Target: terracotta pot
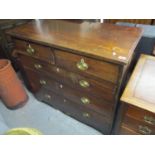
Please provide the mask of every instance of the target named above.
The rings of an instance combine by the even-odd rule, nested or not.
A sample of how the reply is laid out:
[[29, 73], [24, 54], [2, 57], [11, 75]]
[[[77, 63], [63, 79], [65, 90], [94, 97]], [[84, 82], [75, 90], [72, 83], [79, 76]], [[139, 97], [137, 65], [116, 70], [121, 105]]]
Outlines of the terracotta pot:
[[10, 61], [6, 59], [1, 59], [0, 62], [0, 96], [2, 100], [7, 107], [11, 109], [15, 109], [19, 107], [20, 107], [25, 104], [28, 98], [28, 97], [23, 87], [21, 82], [18, 78], [12, 66]]

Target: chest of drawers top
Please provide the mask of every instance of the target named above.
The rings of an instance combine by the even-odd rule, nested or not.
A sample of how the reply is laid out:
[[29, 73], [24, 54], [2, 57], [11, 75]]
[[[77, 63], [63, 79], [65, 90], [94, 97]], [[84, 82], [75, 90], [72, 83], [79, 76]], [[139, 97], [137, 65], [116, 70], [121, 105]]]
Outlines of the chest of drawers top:
[[122, 26], [118, 26], [110, 24], [96, 23], [85, 22], [81, 23], [75, 23], [59, 20], [34, 20], [34, 21], [7, 31], [7, 33], [13, 37], [31, 41], [36, 43], [40, 43], [43, 45], [68, 51], [77, 54], [108, 61], [123, 65], [128, 63], [137, 44], [141, 36], [142, 32], [141, 28], [133, 28]]
[[155, 68], [154, 70], [155, 62], [155, 58], [151, 56], [143, 55], [141, 55], [140, 60], [139, 60], [133, 73], [125, 90], [121, 98], [121, 101], [134, 106], [147, 110], [153, 113], [155, 113]]

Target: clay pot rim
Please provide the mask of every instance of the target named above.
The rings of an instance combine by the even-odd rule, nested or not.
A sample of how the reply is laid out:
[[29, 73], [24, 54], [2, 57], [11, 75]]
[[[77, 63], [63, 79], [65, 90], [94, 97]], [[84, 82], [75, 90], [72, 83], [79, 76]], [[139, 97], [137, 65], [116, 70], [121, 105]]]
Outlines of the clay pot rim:
[[10, 66], [11, 62], [10, 60], [6, 59], [0, 59], [0, 61], [6, 61], [6, 65], [1, 69], [0, 68], [0, 72], [4, 71], [5, 70]]

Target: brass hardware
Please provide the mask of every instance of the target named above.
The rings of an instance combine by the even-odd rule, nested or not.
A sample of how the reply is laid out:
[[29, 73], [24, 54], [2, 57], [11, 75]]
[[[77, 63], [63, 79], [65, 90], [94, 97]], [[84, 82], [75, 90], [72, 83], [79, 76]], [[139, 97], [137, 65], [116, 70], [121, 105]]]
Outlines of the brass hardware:
[[83, 117], [85, 117], [89, 118], [90, 116], [90, 114], [85, 112], [83, 113]]
[[33, 53], [34, 55], [35, 51], [31, 46], [30, 44], [29, 44], [26, 50], [28, 54], [32, 55]]
[[88, 82], [84, 80], [80, 80], [79, 82], [80, 86], [86, 88], [90, 86]]
[[45, 94], [45, 98], [49, 100], [51, 99], [51, 96], [49, 94]]
[[58, 86], [61, 88], [63, 88], [63, 85], [61, 84]]
[[151, 134], [152, 130], [150, 129], [146, 126], [139, 125], [139, 132], [142, 134], [148, 135]]
[[42, 65], [38, 64], [34, 64], [34, 67], [37, 69], [41, 69], [42, 67]]
[[42, 85], [46, 85], [46, 81], [44, 80], [40, 80], [40, 84]]
[[76, 64], [78, 69], [84, 71], [88, 69], [88, 65], [89, 64], [85, 63], [84, 59], [82, 59]]
[[55, 71], [60, 72], [60, 69], [58, 68], [55, 69], [57, 70]]
[[155, 119], [152, 117], [148, 116], [144, 116], [144, 121], [149, 124], [155, 125]]
[[82, 103], [85, 104], [90, 104], [90, 100], [88, 98], [84, 97], [82, 97], [81, 100]]

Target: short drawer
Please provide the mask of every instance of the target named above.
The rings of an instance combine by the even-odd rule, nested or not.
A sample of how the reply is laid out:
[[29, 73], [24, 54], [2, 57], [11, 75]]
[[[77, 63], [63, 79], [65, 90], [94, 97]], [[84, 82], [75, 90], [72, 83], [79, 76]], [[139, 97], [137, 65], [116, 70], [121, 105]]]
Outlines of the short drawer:
[[127, 116], [125, 116], [123, 120], [122, 125], [125, 126], [131, 130], [134, 130], [132, 131], [136, 132], [140, 134], [147, 135], [154, 135], [155, 133], [155, 128], [154, 128], [150, 125], [145, 123], [132, 118]]
[[150, 112], [134, 106], [128, 106], [126, 113], [126, 115], [133, 118], [146, 123], [146, 124], [153, 125], [151, 126], [155, 127], [155, 114]]
[[119, 66], [108, 62], [102, 61], [101, 61], [94, 59], [83, 56], [78, 55], [63, 51], [59, 50], [55, 50], [55, 58], [57, 66], [59, 66], [68, 70], [70, 70], [74, 72], [80, 73], [82, 75], [86, 75], [84, 76], [90, 75], [88, 76], [98, 77], [107, 81], [109, 81], [116, 84], [118, 81], [119, 74], [121, 74], [119, 70]]
[[37, 58], [44, 61], [49, 63], [51, 64], [55, 64], [55, 61], [54, 54], [53, 50], [49, 47], [34, 43], [27, 41], [20, 40], [16, 39], [14, 39], [15, 46], [15, 50], [14, 50], [17, 54], [20, 53], [31, 56], [35, 58]]
[[61, 111], [70, 116], [73, 117], [78, 120], [104, 133], [105, 134], [110, 134], [111, 124], [111, 123], [110, 121], [109, 123], [103, 115], [100, 115], [86, 108], [81, 105], [76, 104], [59, 95], [54, 93], [54, 92], [46, 90], [47, 89], [42, 89], [42, 90], [34, 95], [41, 101], [45, 102], [50, 105], [57, 109], [61, 110]]
[[42, 74], [50, 76], [53, 79], [63, 84], [65, 84], [73, 88], [73, 89], [77, 89], [78, 91], [88, 93], [86, 94], [91, 94], [92, 96], [101, 97], [109, 101], [113, 101], [115, 99], [117, 86], [109, 82], [102, 80], [95, 80], [90, 77], [90, 78], [85, 77], [78, 74], [73, 73], [58, 67], [54, 65], [49, 65], [49, 64], [27, 56], [21, 55], [20, 55], [19, 59], [20, 65], [21, 67], [21, 65], [25, 67], [41, 73]]
[[113, 118], [112, 117], [114, 109], [114, 103], [112, 103], [105, 101], [102, 97], [98, 98], [88, 95], [86, 94], [88, 93], [82, 93], [77, 90], [71, 88], [67, 86], [57, 82], [52, 79], [48, 76], [43, 75], [37, 72], [31, 71], [33, 70], [27, 69], [25, 68], [26, 77], [30, 84], [32, 93], [33, 92], [37, 92], [41, 90], [39, 89], [45, 88], [54, 92], [62, 95], [66, 98], [76, 103], [83, 105], [83, 106], [91, 109], [101, 114], [101, 115], [105, 115], [107, 116], [109, 120]]

